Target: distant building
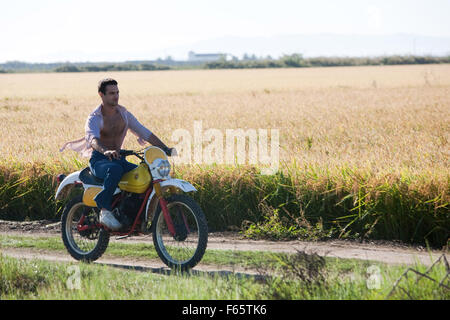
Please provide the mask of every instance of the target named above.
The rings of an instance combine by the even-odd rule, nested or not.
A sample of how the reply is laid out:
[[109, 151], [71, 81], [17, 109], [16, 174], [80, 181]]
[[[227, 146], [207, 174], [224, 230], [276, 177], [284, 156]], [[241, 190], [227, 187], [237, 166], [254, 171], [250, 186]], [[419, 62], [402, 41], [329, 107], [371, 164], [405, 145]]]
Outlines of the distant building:
[[203, 54], [198, 54], [192, 51], [190, 51], [189, 54], [189, 61], [216, 61], [222, 59], [226, 59], [226, 54], [221, 53]]

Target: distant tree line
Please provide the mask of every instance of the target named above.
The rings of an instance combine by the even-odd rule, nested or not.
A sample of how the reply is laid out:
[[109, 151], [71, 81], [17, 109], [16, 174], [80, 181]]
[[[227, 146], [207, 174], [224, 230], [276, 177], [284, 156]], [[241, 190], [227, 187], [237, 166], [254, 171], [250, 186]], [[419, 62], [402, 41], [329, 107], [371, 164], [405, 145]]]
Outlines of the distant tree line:
[[232, 69], [255, 68], [282, 68], [321, 67], [344, 66], [395, 65], [426, 64], [435, 64], [450, 63], [450, 56], [443, 57], [423, 56], [400, 56], [368, 57], [323, 57], [305, 58], [300, 54], [283, 55], [280, 59], [264, 58], [257, 59], [253, 58], [240, 60], [235, 59], [229, 60], [224, 59], [206, 63], [204, 68], [211, 69]]
[[15, 72], [35, 72], [50, 71], [62, 64], [60, 63], [30, 63], [18, 61], [8, 61], [8, 62], [1, 64], [0, 65], [0, 73]]
[[85, 62], [81, 63], [29, 63], [17, 61], [11, 61], [0, 65], [0, 73], [21, 72], [97, 72], [120, 71], [144, 71], [178, 69], [236, 69], [259, 68], [293, 68], [316, 67], [349, 66], [406, 65], [417, 64], [435, 64], [450, 63], [450, 56], [437, 57], [435, 56], [423, 56], [402, 55], [374, 57], [323, 57], [305, 58], [302, 54], [294, 53], [296, 54], [284, 55], [278, 59], [274, 59], [269, 56], [259, 58], [254, 55], [245, 54], [241, 60], [236, 57], [209, 62], [193, 61], [175, 61], [170, 56], [165, 59], [161, 59], [144, 61], [132, 61], [113, 63], [104, 62], [100, 63]]
[[92, 72], [123, 71], [137, 71], [160, 70], [167, 70], [171, 68], [165, 65], [145, 64], [117, 64], [101, 65], [97, 65], [77, 66], [73, 64], [67, 64], [58, 67], [53, 70], [56, 72]]

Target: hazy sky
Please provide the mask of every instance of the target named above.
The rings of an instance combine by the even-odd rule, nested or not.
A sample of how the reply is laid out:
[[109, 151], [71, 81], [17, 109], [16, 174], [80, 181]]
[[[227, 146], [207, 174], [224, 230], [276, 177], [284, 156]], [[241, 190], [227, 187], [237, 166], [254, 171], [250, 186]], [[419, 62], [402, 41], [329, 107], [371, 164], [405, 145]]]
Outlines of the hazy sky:
[[184, 45], [203, 40], [225, 36], [260, 36], [264, 35], [332, 33], [343, 34], [387, 34], [404, 33], [433, 36], [450, 36], [450, 0], [378, 0], [374, 1], [354, 0], [317, 0], [313, 1], [287, 0], [188, 0], [141, 1], [137, 0], [118, 1], [112, 0], [0, 0], [0, 62], [18, 60], [31, 62], [74, 61], [128, 60], [142, 58], [139, 53], [147, 53], [151, 59], [165, 53], [170, 54], [167, 48]]

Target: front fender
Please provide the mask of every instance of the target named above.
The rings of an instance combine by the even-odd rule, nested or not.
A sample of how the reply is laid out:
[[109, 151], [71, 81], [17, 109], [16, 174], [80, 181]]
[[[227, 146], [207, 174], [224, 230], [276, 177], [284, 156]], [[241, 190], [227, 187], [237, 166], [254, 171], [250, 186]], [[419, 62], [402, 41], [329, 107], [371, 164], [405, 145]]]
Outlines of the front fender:
[[[174, 187], [184, 192], [194, 192], [198, 190], [193, 186], [193, 185], [186, 181], [179, 179], [169, 179], [160, 182], [161, 188], [163, 190], [169, 187]], [[149, 221], [148, 219], [148, 215], [153, 213], [157, 206], [157, 202], [158, 202], [155, 196], [155, 192], [153, 189], [147, 201], [145, 215], [145, 221]]]
[[184, 192], [192, 192], [197, 191], [197, 190], [193, 185], [186, 181], [179, 179], [170, 179], [160, 182], [160, 184], [162, 189], [167, 186], [172, 186], [176, 187], [180, 189]]
[[66, 187], [73, 185], [78, 182], [78, 183], [82, 183], [81, 182], [79, 179], [79, 175], [81, 171], [81, 170], [72, 173], [65, 178], [60, 184], [56, 192], [55, 199], [58, 199], [59, 197], [63, 192], [62, 192], [65, 188]]

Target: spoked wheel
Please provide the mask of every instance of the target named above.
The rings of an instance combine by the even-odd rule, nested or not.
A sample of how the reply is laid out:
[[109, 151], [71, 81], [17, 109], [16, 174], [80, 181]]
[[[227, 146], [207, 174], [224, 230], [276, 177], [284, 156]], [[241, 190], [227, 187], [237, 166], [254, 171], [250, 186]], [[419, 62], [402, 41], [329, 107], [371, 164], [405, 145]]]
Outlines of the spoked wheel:
[[109, 242], [109, 233], [99, 226], [98, 221], [98, 209], [86, 206], [83, 202], [81, 196], [77, 196], [70, 201], [66, 206], [62, 215], [61, 222], [62, 239], [65, 246], [72, 257], [78, 260], [89, 262], [97, 260], [105, 251]]
[[153, 241], [157, 252], [163, 262], [171, 268], [178, 269], [184, 271], [194, 267], [202, 258], [206, 250], [208, 234], [208, 230], [205, 217], [201, 209], [195, 201], [187, 195], [181, 194], [175, 194], [166, 199], [168, 204], [168, 209], [175, 231], [174, 235], [170, 232], [160, 205], [159, 204], [152, 222]]

